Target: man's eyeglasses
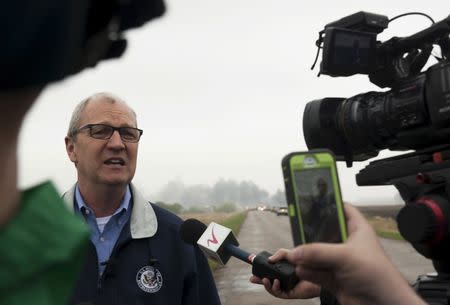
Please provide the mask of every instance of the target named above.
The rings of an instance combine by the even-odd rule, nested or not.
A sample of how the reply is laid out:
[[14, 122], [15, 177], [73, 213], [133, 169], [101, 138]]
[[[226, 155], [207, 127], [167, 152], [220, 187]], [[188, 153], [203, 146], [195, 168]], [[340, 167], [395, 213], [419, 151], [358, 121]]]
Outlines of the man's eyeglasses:
[[111, 138], [115, 130], [117, 130], [123, 142], [138, 142], [140, 138], [143, 133], [143, 130], [137, 128], [129, 127], [115, 127], [103, 124], [87, 124], [76, 131], [73, 135], [74, 135], [83, 130], [88, 129], [89, 131], [89, 136], [93, 138], [98, 139], [106, 140]]

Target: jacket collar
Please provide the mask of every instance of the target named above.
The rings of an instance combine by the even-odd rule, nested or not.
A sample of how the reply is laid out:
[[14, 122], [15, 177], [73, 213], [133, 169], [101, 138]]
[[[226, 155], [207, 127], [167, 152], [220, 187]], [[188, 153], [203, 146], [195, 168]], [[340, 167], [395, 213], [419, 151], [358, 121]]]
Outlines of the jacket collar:
[[[130, 183], [130, 187], [132, 195], [133, 204], [132, 211], [130, 219], [130, 230], [132, 238], [135, 239], [146, 238], [154, 236], [156, 233], [158, 225], [156, 215], [151, 205], [142, 195], [136, 188], [133, 184]], [[63, 194], [62, 196], [67, 206], [70, 211], [74, 212], [74, 207], [75, 193], [76, 183], [72, 188]]]

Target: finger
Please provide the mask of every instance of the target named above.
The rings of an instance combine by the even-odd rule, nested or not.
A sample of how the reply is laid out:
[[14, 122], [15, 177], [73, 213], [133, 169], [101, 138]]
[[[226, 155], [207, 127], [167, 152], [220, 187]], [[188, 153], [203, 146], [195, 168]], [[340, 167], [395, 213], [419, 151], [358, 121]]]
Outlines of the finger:
[[365, 218], [359, 210], [353, 206], [349, 204], [345, 204], [344, 206], [344, 210], [347, 222], [348, 230], [349, 228], [349, 233], [353, 232], [359, 227], [366, 224], [367, 222]]
[[258, 284], [263, 284], [262, 280], [259, 277], [252, 275], [249, 280], [250, 280], [251, 283]]
[[272, 291], [278, 295], [280, 295], [282, 293], [281, 288], [281, 284], [279, 280], [277, 279], [275, 279], [272, 286]]
[[265, 278], [262, 281], [267, 292], [268, 292], [272, 295], [279, 298], [285, 298], [284, 294], [283, 293], [280, 288], [280, 281], [277, 279], [274, 280], [272, 285], [269, 279]]
[[269, 293], [273, 294], [272, 287], [272, 285], [269, 279], [265, 278], [264, 279], [263, 277], [262, 282], [265, 288]]
[[282, 248], [278, 250], [273, 254], [273, 255], [268, 258], [270, 262], [275, 262], [284, 259], [290, 251], [290, 250]]

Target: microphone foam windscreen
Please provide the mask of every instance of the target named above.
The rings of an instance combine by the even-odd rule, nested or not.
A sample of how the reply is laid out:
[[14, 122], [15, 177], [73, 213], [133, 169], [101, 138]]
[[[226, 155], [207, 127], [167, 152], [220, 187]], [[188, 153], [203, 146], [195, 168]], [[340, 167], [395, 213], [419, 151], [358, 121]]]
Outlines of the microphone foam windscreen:
[[186, 220], [181, 224], [179, 233], [181, 238], [184, 242], [189, 244], [192, 245], [196, 245], [197, 242], [206, 229], [207, 227], [205, 224], [196, 219], [191, 218]]

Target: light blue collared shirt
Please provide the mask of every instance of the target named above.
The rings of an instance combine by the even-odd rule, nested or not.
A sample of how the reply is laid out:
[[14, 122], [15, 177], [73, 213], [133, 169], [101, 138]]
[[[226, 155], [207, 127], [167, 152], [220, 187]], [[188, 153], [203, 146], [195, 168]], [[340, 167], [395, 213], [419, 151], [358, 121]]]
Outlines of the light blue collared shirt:
[[91, 231], [90, 238], [97, 251], [99, 276], [103, 275], [106, 266], [105, 262], [109, 260], [113, 249], [125, 224], [129, 221], [131, 213], [131, 193], [129, 185], [118, 209], [114, 213], [106, 224], [102, 233], [100, 232], [95, 215], [92, 209], [87, 206], [82, 197], [78, 186], [77, 184], [75, 192], [75, 197], [77, 205], [76, 208], [76, 213], [83, 216]]

